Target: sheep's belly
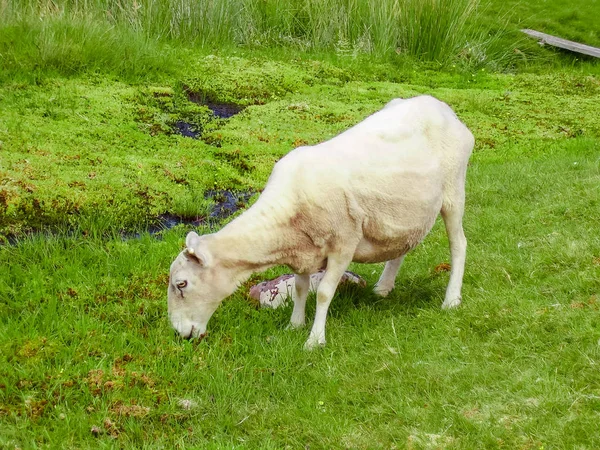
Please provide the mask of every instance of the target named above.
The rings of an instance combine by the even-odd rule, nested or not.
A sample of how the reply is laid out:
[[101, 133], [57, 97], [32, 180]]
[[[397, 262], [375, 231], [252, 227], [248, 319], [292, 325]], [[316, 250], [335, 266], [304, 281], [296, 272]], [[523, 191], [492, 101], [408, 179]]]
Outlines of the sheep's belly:
[[425, 233], [415, 242], [408, 242], [404, 240], [389, 242], [373, 242], [366, 239], [361, 240], [355, 251], [353, 259], [354, 262], [365, 263], [372, 263], [388, 261], [395, 259], [405, 254], [417, 245], [426, 233]]
[[395, 229], [396, 233], [390, 233], [383, 240], [381, 235], [364, 235], [357, 247], [353, 257], [353, 261], [363, 263], [371, 263], [388, 261], [404, 255], [414, 248], [421, 242], [431, 229], [435, 221], [437, 213], [418, 227], [399, 227]]

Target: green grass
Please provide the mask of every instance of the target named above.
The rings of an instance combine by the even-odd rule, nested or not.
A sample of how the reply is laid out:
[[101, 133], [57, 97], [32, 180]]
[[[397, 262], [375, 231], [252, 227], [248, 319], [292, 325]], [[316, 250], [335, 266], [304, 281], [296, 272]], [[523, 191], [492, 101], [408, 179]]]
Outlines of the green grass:
[[[433, 447], [468, 448], [495, 447], [596, 448], [599, 444], [595, 426], [599, 414], [598, 271], [597, 204], [589, 205], [589, 193], [600, 177], [596, 153], [588, 141], [579, 139], [553, 146], [550, 156], [517, 157], [506, 163], [477, 160], [470, 169], [467, 226], [470, 245], [464, 307], [449, 314], [439, 309], [448, 276], [434, 272], [434, 266], [448, 258], [441, 225], [407, 261], [395, 292], [389, 299], [377, 300], [366, 290], [346, 289], [336, 298], [330, 311], [328, 347], [311, 354], [300, 350], [307, 332], [284, 330], [291, 309], [258, 311], [246, 300], [244, 290], [228, 301], [211, 321], [211, 336], [199, 345], [174, 340], [165, 316], [164, 289], [168, 264], [182, 243], [183, 233], [168, 233], [163, 241], [147, 238], [131, 242], [34, 238], [3, 252], [6, 310], [2, 312], [3, 446], [58, 445], [93, 447], [118, 441], [119, 445], [192, 446], [298, 447], [307, 444], [314, 448]], [[356, 265], [355, 269], [372, 283], [381, 267]], [[182, 398], [198, 404], [188, 412], [177, 405]], [[97, 438], [90, 431], [95, 425], [102, 431]]]
[[542, 71], [551, 65], [560, 67], [593, 63], [591, 58], [547, 47], [542, 48], [519, 32], [520, 28], [533, 28], [600, 47], [597, 16], [600, 12], [597, 0], [577, 0], [566, 5], [556, 0], [540, 2], [481, 0], [435, 0], [424, 2], [416, 0], [387, 0], [375, 3], [354, 0], [298, 1], [215, 0], [208, 2], [152, 0], [64, 0], [58, 1], [4, 0], [0, 5], [0, 82], [17, 79], [36, 82], [57, 74], [65, 76], [94, 72], [116, 76], [126, 81], [157, 80], [185, 72], [187, 64], [198, 52], [229, 53], [241, 49], [284, 55], [286, 59], [300, 55], [312, 57], [317, 53], [346, 62], [363, 58], [406, 65], [428, 62], [439, 68], [455, 65], [472, 69], [484, 67], [493, 71], [528, 70]]
[[[75, 78], [55, 77], [34, 86], [17, 81], [1, 86], [2, 232], [21, 235], [16, 244], [0, 247], [0, 444], [4, 447], [77, 447], [332, 448], [597, 448], [600, 444], [596, 428], [600, 413], [600, 330], [598, 326], [600, 255], [598, 187], [600, 180], [600, 127], [595, 115], [600, 87], [598, 76], [580, 71], [555, 71], [546, 75], [404, 69], [389, 74], [390, 65], [352, 66], [302, 59], [287, 62], [258, 58], [208, 56], [195, 60], [186, 75], [150, 85], [130, 84], [92, 74]], [[478, 142], [469, 169], [465, 225], [469, 243], [463, 307], [450, 313], [440, 309], [448, 276], [434, 267], [450, 259], [441, 222], [406, 261], [390, 298], [377, 300], [368, 289], [342, 288], [330, 308], [327, 348], [312, 353], [301, 350], [309, 330], [285, 330], [292, 309], [260, 310], [247, 298], [248, 286], [242, 287], [211, 319], [208, 338], [199, 344], [175, 339], [166, 316], [166, 284], [169, 264], [181, 248], [186, 227], [135, 240], [121, 240], [118, 229], [142, 227], [163, 211], [191, 215], [207, 209], [201, 193], [213, 187], [260, 189], [276, 160], [296, 145], [317, 143], [353, 125], [394, 97], [430, 93], [448, 102], [475, 133]], [[206, 99], [242, 103], [247, 109], [228, 121], [209, 121], [205, 108], [187, 101], [183, 86]], [[172, 122], [180, 118], [205, 126], [204, 142], [171, 134]], [[383, 266], [379, 265], [351, 266], [373, 286]], [[48, 226], [59, 234], [24, 236], [24, 230]], [[253, 280], [265, 279], [286, 271], [279, 267]], [[194, 402], [185, 410], [181, 400]]]
[[[599, 448], [600, 390], [600, 236], [600, 123], [597, 119], [600, 93], [600, 65], [520, 38], [518, 28], [532, 28], [598, 46], [598, 1], [484, 2], [468, 17], [453, 9], [442, 15], [418, 10], [423, 2], [405, 1], [414, 27], [390, 28], [389, 1], [375, 11], [367, 2], [219, 1], [194, 3], [199, 9], [176, 8], [192, 3], [143, 0], [135, 13], [131, 2], [87, 1], [40, 2], [0, 0], [0, 345], [0, 448], [491, 448], [526, 449]], [[449, 103], [477, 137], [469, 168], [465, 229], [469, 242], [462, 307], [449, 313], [440, 309], [449, 275], [435, 267], [450, 260], [442, 222], [406, 260], [395, 289], [387, 299], [375, 298], [370, 288], [342, 287], [330, 306], [327, 347], [310, 353], [301, 350], [309, 330], [285, 330], [292, 307], [262, 311], [247, 297], [250, 284], [288, 271], [281, 267], [256, 276], [223, 304], [209, 323], [209, 335], [201, 344], [177, 339], [167, 319], [166, 290], [169, 264], [180, 250], [189, 227], [183, 225], [153, 236], [143, 231], [165, 212], [187, 218], [205, 216], [212, 203], [203, 196], [208, 189], [261, 190], [276, 160], [296, 146], [321, 142], [352, 126], [393, 98], [429, 93]], [[188, 94], [203, 101], [240, 104], [246, 109], [229, 120], [214, 120], [206, 107], [190, 101]], [[187, 139], [172, 132], [178, 119], [194, 124], [204, 132], [201, 140]], [[384, 265], [352, 265], [373, 286]], [[467, 31], [469, 46], [459, 32], [436, 36], [442, 22]], [[122, 232], [141, 232], [140, 239], [123, 239]], [[314, 313], [314, 294], [309, 301], [308, 318]]]
[[207, 2], [151, 0], [129, 1], [106, 0], [43, 2], [6, 0], [3, 4], [4, 22], [19, 21], [40, 29], [33, 22], [50, 25], [51, 30], [62, 22], [99, 25], [128, 29], [136, 34], [153, 39], [205, 46], [241, 45], [248, 46], [287, 46], [302, 50], [310, 49], [343, 50], [382, 54], [398, 51], [430, 60], [443, 60], [453, 57], [471, 41], [484, 44], [477, 32], [477, 0], [439, 0], [428, 2], [409, 0], [396, 1], [388, 0], [376, 3], [353, 0], [333, 0], [302, 2], [296, 0], [276, 1], [237, 0], [233, 1], [216, 0]]
[[493, 29], [492, 22], [498, 17], [509, 12], [509, 20], [511, 24], [510, 29], [529, 28], [555, 35], [566, 39], [573, 40], [589, 45], [600, 47], [600, 24], [596, 19], [600, 9], [600, 2], [596, 0], [573, 0], [566, 3], [559, 0], [546, 0], [539, 2], [527, 2], [519, 0], [509, 0], [502, 2], [488, 0], [482, 4], [490, 11], [482, 20], [490, 20], [487, 25]]
[[216, 0], [208, 2], [152, 0], [27, 1], [6, 0], [0, 4], [0, 80], [17, 76], [36, 79], [50, 73], [69, 75], [92, 71], [115, 74], [132, 81], [179, 71], [190, 56], [190, 49], [210, 51], [240, 48], [266, 50], [278, 49], [294, 55], [306, 53], [323, 52], [347, 59], [368, 55], [379, 59], [395, 61], [422, 61], [499, 69], [507, 68], [531, 57], [533, 43], [514, 54], [513, 48], [519, 45], [521, 38], [508, 34], [508, 21], [490, 23], [486, 18], [488, 8], [479, 5], [479, 0], [438, 0], [426, 2], [415, 0], [388, 0], [376, 3], [353, 0], [299, 1]]

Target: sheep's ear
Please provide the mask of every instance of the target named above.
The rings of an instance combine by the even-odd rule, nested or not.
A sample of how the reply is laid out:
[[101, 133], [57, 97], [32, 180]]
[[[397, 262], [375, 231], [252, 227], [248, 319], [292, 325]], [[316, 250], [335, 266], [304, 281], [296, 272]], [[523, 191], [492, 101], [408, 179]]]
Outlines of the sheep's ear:
[[187, 234], [186, 241], [186, 247], [184, 253], [188, 258], [192, 258], [197, 261], [200, 265], [204, 266], [208, 264], [209, 260], [208, 253], [205, 248], [202, 237], [193, 231]]

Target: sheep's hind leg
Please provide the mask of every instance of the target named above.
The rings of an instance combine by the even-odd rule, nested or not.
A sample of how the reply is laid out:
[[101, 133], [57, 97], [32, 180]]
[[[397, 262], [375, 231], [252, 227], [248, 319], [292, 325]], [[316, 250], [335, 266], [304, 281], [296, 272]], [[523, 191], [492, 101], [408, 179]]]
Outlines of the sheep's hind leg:
[[325, 328], [328, 308], [334, 295], [340, 280], [351, 261], [351, 259], [329, 256], [328, 258], [326, 271], [318, 287], [317, 292], [316, 310], [314, 323], [308, 339], [305, 344], [304, 348], [310, 350], [319, 345], [324, 345], [326, 341], [325, 336]]
[[292, 295], [294, 306], [290, 321], [289, 328], [299, 328], [305, 326], [305, 309], [307, 297], [310, 285], [310, 274], [295, 274], [295, 286]]
[[447, 208], [442, 208], [442, 215], [446, 228], [450, 245], [451, 259], [451, 269], [450, 278], [442, 308], [447, 309], [456, 307], [460, 305], [462, 300], [461, 291], [465, 265], [467, 241], [462, 226], [462, 220], [464, 209], [464, 202], [458, 202]]
[[394, 287], [397, 274], [401, 266], [405, 256], [403, 256], [387, 262], [381, 276], [378, 281], [374, 288], [374, 292], [382, 297], [386, 297], [389, 293]]

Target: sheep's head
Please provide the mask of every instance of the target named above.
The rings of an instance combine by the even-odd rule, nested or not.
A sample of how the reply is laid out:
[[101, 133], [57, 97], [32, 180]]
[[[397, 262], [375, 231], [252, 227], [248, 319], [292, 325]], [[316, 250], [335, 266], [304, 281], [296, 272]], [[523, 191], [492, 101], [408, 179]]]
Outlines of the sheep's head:
[[227, 276], [226, 271], [220, 270], [207, 244], [208, 236], [200, 236], [194, 232], [190, 232], [186, 239], [186, 249], [182, 251], [171, 265], [168, 292], [168, 309], [170, 321], [177, 332], [184, 338], [202, 338], [206, 333], [207, 323], [224, 298], [231, 294], [235, 289], [235, 285]]

